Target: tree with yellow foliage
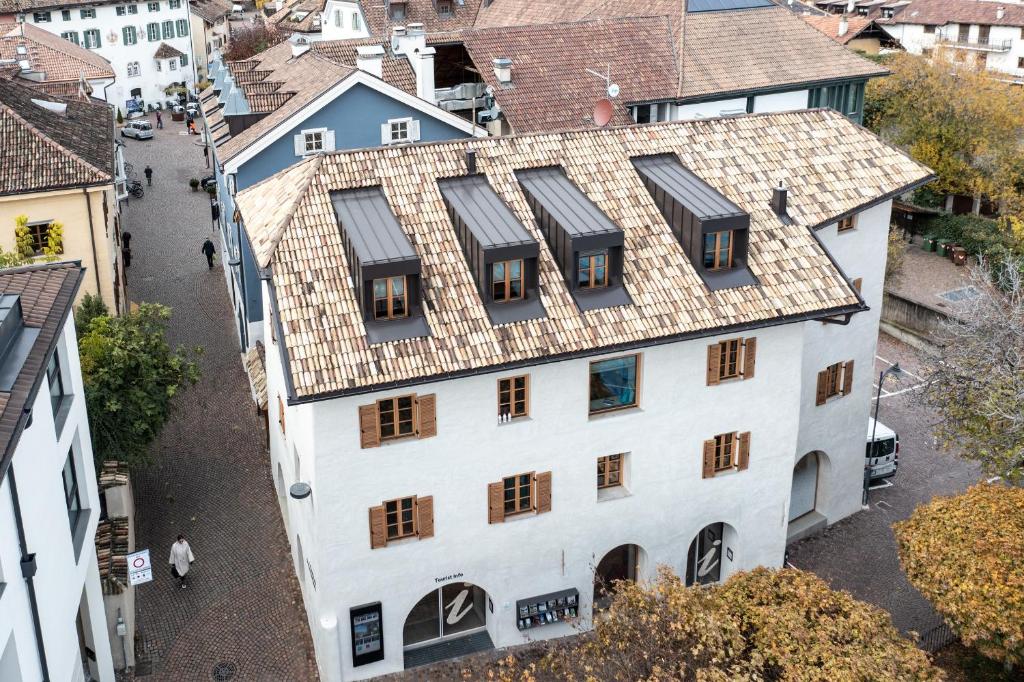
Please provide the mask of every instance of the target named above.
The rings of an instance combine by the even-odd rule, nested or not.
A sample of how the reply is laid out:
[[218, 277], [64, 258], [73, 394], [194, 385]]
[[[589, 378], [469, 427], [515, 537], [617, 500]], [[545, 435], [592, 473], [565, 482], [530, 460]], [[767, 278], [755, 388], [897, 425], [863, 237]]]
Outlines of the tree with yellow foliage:
[[894, 525], [901, 563], [911, 583], [935, 606], [966, 645], [1005, 665], [1008, 670], [1024, 666], [1024, 489], [999, 485], [979, 484], [958, 496], [938, 498], [917, 508], [910, 518]]
[[17, 267], [31, 263], [38, 258], [48, 262], [57, 260], [59, 256], [63, 254], [63, 224], [55, 221], [49, 224], [46, 243], [43, 247], [41, 256], [37, 256], [34, 249], [32, 238], [28, 225], [28, 216], [20, 215], [15, 218], [15, 249], [9, 252], [0, 247], [0, 269]]

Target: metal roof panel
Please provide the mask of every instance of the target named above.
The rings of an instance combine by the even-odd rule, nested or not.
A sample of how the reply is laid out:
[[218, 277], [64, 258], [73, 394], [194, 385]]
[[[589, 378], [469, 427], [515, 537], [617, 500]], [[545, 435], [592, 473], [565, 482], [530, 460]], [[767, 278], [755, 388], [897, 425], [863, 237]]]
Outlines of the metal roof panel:
[[515, 175], [518, 180], [555, 220], [570, 237], [581, 237], [611, 233], [622, 233], [621, 229], [602, 212], [568, 177], [561, 167], [553, 166], [534, 169], [516, 171]]
[[363, 266], [380, 263], [418, 259], [418, 255], [399, 225], [380, 186], [375, 186], [331, 192], [331, 200], [340, 224]]
[[439, 180], [438, 184], [442, 195], [452, 208], [472, 231], [480, 246], [487, 249], [516, 245], [524, 245], [536, 243], [508, 206], [501, 199], [488, 182], [486, 176], [480, 174]]
[[675, 155], [667, 154], [633, 157], [632, 162], [639, 172], [647, 177], [689, 210], [702, 221], [719, 218], [748, 216], [746, 212], [684, 166]]

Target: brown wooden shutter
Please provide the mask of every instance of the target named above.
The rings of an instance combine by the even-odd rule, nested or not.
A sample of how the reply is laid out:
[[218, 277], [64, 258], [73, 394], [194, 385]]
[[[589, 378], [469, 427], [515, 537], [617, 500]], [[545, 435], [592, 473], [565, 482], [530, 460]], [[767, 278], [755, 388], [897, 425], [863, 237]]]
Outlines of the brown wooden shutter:
[[744, 350], [743, 369], [742, 373], [743, 379], [748, 379], [754, 377], [756, 350], [756, 338], [749, 338], [744, 340]]
[[536, 512], [539, 513], [551, 512], [551, 491], [552, 473], [550, 472], [543, 472], [535, 474], [536, 494]]
[[709, 386], [718, 384], [720, 380], [720, 367], [721, 347], [717, 342], [708, 346], [707, 369], [707, 385]]
[[282, 435], [286, 434], [285, 421], [285, 410], [283, 401], [281, 399], [280, 395], [277, 396], [278, 410], [278, 416], [279, 424], [281, 431]]
[[750, 432], [743, 432], [738, 435], [739, 444], [736, 468], [741, 471], [747, 469], [749, 460]]
[[843, 379], [842, 394], [846, 395], [853, 391], [853, 374], [854, 360], [849, 360], [844, 365], [844, 374]]
[[862, 278], [857, 278], [851, 281], [852, 287], [860, 294], [862, 290]]
[[827, 397], [827, 377], [828, 371], [824, 370], [819, 372], [817, 376], [816, 403], [814, 403], [818, 406], [825, 404]]
[[488, 483], [488, 519], [490, 524], [504, 522], [503, 482]]
[[715, 439], [710, 439], [705, 441], [704, 440], [703, 455], [703, 478], [710, 478], [714, 476], [715, 472]]
[[417, 436], [419, 438], [426, 438], [436, 436], [436, 394], [430, 394], [417, 397], [417, 409], [419, 422]]
[[370, 531], [371, 549], [375, 549], [385, 547], [387, 542], [386, 535], [386, 522], [385, 507], [383, 505], [369, 508], [369, 521]]
[[432, 496], [416, 497], [416, 520], [417, 534], [420, 539], [433, 537], [434, 533], [433, 508], [433, 501]]
[[370, 448], [380, 446], [380, 440], [378, 426], [378, 412], [376, 404], [359, 406], [359, 418], [360, 438], [361, 448]]

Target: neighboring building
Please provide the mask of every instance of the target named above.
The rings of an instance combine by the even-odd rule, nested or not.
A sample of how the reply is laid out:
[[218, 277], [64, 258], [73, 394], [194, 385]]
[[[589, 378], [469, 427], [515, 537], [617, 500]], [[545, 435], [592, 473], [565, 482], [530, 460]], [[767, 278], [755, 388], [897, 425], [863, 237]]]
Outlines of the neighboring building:
[[809, 24], [837, 42], [853, 50], [875, 55], [887, 50], [901, 50], [900, 42], [895, 39], [872, 19], [862, 16], [853, 16], [830, 14], [807, 14], [802, 17]]
[[101, 56], [24, 22], [0, 22], [0, 68], [7, 64], [17, 68], [17, 77], [29, 84], [34, 84], [47, 93], [67, 97], [92, 96], [103, 100], [105, 89], [114, 82], [114, 73], [110, 64]]
[[423, 35], [409, 36], [398, 58], [376, 44], [319, 42], [311, 46], [283, 42], [250, 59], [213, 67], [214, 85], [200, 96], [220, 199], [219, 215], [225, 271], [235, 310], [240, 342], [244, 350], [262, 337], [262, 306], [259, 276], [248, 242], [234, 218], [234, 194], [263, 180], [309, 156], [339, 150], [486, 135], [484, 130], [420, 97], [433, 94], [433, 82], [418, 78], [416, 73], [433, 75], [428, 67], [414, 69], [410, 61], [431, 61], [434, 52], [425, 47]]
[[[990, 71], [998, 78], [1024, 85], [1024, 5], [1017, 2], [997, 2], [985, 0], [899, 0], [895, 2], [855, 2], [856, 11], [871, 18], [912, 54], [941, 56], [951, 62]], [[850, 11], [848, 4], [830, 3], [832, 11]]]
[[104, 103], [49, 95], [17, 79], [0, 79], [0, 246], [9, 251], [16, 249], [15, 222], [19, 216], [27, 216], [34, 249], [41, 256], [47, 243], [50, 225], [55, 222], [63, 224], [63, 257], [82, 261], [87, 271], [79, 296], [89, 293], [101, 296], [111, 312], [120, 313], [127, 308], [125, 273], [121, 259], [119, 199], [124, 196], [124, 178], [121, 146], [115, 142], [113, 108]]
[[[93, 93], [127, 113], [140, 107], [144, 110], [166, 104], [169, 98], [164, 92], [167, 87], [178, 83], [191, 88], [195, 81], [190, 26], [189, 0], [154, 0], [150, 2], [118, 2], [110, 0], [80, 1], [57, 3], [52, 0], [0, 0], [0, 18], [22, 16], [25, 22], [95, 52], [111, 64], [115, 73], [115, 82], [102, 93]], [[174, 60], [166, 56], [170, 51], [174, 52]]]
[[646, 578], [665, 564], [690, 583], [710, 583], [758, 565], [781, 566], [787, 540], [859, 511], [891, 199], [933, 178], [927, 170], [834, 111], [807, 111], [334, 153], [307, 159], [239, 194], [236, 201], [262, 277], [271, 463], [324, 681], [362, 679], [464, 652], [574, 633], [564, 614], [591, 620], [596, 576], [605, 580]]
[[205, 79], [209, 73], [209, 64], [215, 53], [222, 52], [227, 48], [230, 35], [230, 23], [228, 17], [233, 4], [228, 0], [190, 0], [189, 4], [192, 33], [192, 51], [196, 61], [196, 72], [198, 81]]
[[94, 542], [100, 508], [72, 308], [75, 295], [85, 275], [79, 263], [57, 263], [0, 271], [0, 435], [0, 681], [15, 682], [96, 680], [113, 682], [114, 677]]

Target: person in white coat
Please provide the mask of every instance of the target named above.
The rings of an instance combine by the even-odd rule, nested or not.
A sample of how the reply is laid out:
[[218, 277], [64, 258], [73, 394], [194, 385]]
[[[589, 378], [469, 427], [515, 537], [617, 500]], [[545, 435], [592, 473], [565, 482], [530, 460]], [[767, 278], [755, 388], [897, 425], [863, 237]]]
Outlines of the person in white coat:
[[177, 540], [171, 547], [169, 562], [172, 567], [172, 575], [179, 579], [181, 589], [187, 588], [186, 580], [186, 576], [190, 569], [190, 565], [195, 559], [189, 544], [186, 540], [183, 535], [178, 535]]

